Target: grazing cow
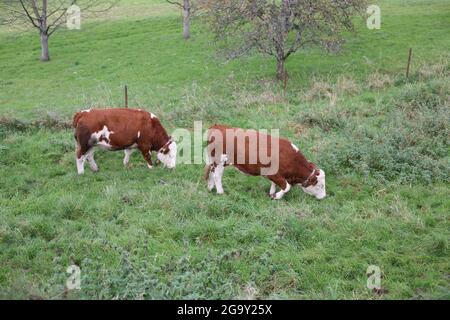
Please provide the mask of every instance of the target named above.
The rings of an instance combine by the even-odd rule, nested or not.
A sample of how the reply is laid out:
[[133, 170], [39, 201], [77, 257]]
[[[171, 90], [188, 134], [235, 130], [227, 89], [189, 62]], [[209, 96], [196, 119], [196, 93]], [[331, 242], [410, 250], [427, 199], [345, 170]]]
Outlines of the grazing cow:
[[[222, 125], [215, 125], [208, 129], [207, 164], [205, 171], [205, 177], [208, 181], [208, 190], [212, 191], [215, 186], [218, 194], [223, 194], [222, 177], [225, 166], [231, 165], [243, 173], [254, 176], [265, 176], [272, 182], [269, 193], [272, 199], [280, 199], [290, 190], [292, 185], [299, 185], [305, 193], [315, 196], [318, 200], [326, 197], [325, 182], [325, 172], [307, 160], [295, 145], [285, 139], [263, 134], [254, 130], [245, 130]], [[263, 159], [266, 155], [270, 156], [270, 162]], [[250, 144], [252, 133], [255, 138], [254, 142]], [[276, 186], [282, 189], [276, 193]], [[246, 138], [241, 139], [243, 133]], [[271, 166], [273, 170], [266, 170]]]
[[78, 174], [84, 174], [84, 162], [87, 160], [91, 169], [98, 172], [98, 167], [94, 160], [94, 146], [98, 146], [107, 150], [125, 150], [125, 156], [123, 161], [124, 165], [128, 164], [132, 151], [137, 148], [142, 154], [147, 162], [149, 168], [152, 169], [151, 151], [157, 151], [157, 159], [169, 168], [174, 168], [176, 164], [177, 146], [175, 142], [169, 136], [157, 117], [152, 113], [139, 109], [91, 109], [79, 112], [74, 115], [73, 121], [73, 125], [75, 132], [74, 136], [77, 142], [76, 159]]

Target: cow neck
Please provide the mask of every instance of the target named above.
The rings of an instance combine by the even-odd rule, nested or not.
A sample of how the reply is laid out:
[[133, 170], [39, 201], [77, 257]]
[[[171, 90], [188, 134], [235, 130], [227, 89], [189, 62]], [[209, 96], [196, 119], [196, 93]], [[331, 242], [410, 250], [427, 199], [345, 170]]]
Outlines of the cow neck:
[[308, 173], [306, 175], [302, 173], [302, 177], [301, 177], [303, 180], [302, 184], [307, 184], [309, 181], [314, 175], [317, 169], [315, 165], [311, 163], [299, 152], [300, 153], [298, 153], [301, 159], [301, 165], [305, 168]]
[[153, 121], [153, 128], [154, 132], [152, 142], [153, 142], [152, 147], [152, 151], [158, 151], [163, 147], [169, 142], [170, 138], [166, 131], [162, 126], [159, 121]]

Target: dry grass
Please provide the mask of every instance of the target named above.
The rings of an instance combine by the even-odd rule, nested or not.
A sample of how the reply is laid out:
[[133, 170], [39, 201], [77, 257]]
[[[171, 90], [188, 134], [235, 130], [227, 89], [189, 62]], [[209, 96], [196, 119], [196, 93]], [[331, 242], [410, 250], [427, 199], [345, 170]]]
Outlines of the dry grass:
[[243, 91], [237, 90], [233, 95], [234, 100], [241, 106], [258, 105], [262, 105], [284, 103], [285, 99], [282, 92], [277, 87], [276, 83], [267, 81], [265, 82], [261, 82], [261, 91]]
[[318, 80], [319, 81], [314, 81], [310, 89], [306, 92], [305, 96], [307, 100], [321, 99], [328, 98], [333, 94], [333, 89], [329, 82]]
[[369, 89], [383, 89], [388, 86], [390, 86], [394, 83], [394, 79], [389, 74], [381, 73], [377, 71], [369, 75], [367, 79], [367, 85]]
[[332, 84], [328, 81], [320, 80], [314, 81], [310, 89], [304, 94], [306, 101], [310, 101], [318, 99], [329, 99], [331, 107], [335, 105], [339, 97], [347, 95], [353, 95], [359, 92], [359, 88], [357, 84], [354, 79], [350, 77], [340, 76], [335, 84]]
[[335, 89], [339, 96], [340, 95], [354, 95], [360, 92], [358, 85], [352, 77], [340, 76], [337, 81]]
[[420, 66], [417, 73], [420, 79], [426, 80], [435, 77], [440, 77], [449, 76], [450, 74], [450, 63], [449, 58], [445, 57], [442, 57], [437, 64], [425, 64], [425, 63], [421, 65]]

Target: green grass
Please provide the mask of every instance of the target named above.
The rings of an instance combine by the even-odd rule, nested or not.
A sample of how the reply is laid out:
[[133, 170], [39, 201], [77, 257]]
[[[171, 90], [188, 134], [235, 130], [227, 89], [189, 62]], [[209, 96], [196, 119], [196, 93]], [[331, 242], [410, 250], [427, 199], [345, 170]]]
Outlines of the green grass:
[[[80, 31], [59, 30], [50, 40], [51, 63], [39, 63], [39, 42], [35, 33], [19, 33], [4, 29], [0, 34], [0, 298], [181, 298], [401, 299], [450, 298], [449, 219], [449, 154], [450, 87], [449, 38], [449, 1], [381, 1], [382, 30], [369, 32], [360, 21], [357, 35], [349, 35], [344, 51], [333, 57], [314, 49], [297, 53], [288, 60], [290, 79], [286, 97], [273, 79], [275, 66], [271, 58], [255, 56], [226, 63], [216, 57], [212, 37], [198, 19], [194, 23], [192, 40], [182, 41], [179, 15], [162, 1], [125, 1], [106, 18], [86, 22]], [[280, 128], [280, 133], [298, 145], [309, 159], [319, 164], [327, 173], [328, 198], [319, 202], [295, 188], [281, 201], [271, 201], [267, 195], [269, 182], [262, 178], [244, 176], [231, 168], [225, 171], [223, 197], [207, 193], [202, 165], [180, 165], [172, 172], [159, 167], [149, 171], [139, 153], [132, 154], [132, 168], [123, 168], [122, 153], [96, 152], [99, 173], [76, 174], [72, 131], [62, 125], [75, 111], [95, 106], [121, 106], [123, 85], [130, 87], [130, 104], [155, 112], [170, 131], [181, 126], [192, 130], [194, 120], [203, 120], [204, 128], [216, 122], [251, 128]], [[382, 286], [386, 290], [381, 296], [366, 288], [368, 265], [378, 265], [383, 271]], [[64, 293], [67, 266], [75, 263], [82, 268], [81, 290]], [[409, 47], [415, 48], [410, 81], [403, 76]], [[332, 104], [317, 84], [324, 83], [336, 94], [336, 102]], [[389, 81], [378, 88], [369, 85], [384, 75]], [[341, 79], [351, 83], [343, 89]]]

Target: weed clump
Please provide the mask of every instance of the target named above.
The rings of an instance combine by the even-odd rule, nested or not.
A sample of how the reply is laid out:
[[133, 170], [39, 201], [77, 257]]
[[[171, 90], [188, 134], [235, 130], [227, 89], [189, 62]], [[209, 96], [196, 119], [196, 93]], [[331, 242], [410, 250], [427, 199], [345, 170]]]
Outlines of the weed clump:
[[394, 79], [388, 74], [376, 72], [371, 74], [370, 74], [367, 79], [367, 85], [369, 89], [383, 89], [388, 86], [390, 86], [394, 84]]
[[417, 72], [419, 79], [425, 80], [430, 79], [436, 77], [440, 77], [449, 76], [450, 74], [450, 60], [446, 58], [442, 57], [437, 63], [433, 64], [425, 63], [420, 66]]
[[421, 182], [430, 183], [438, 181], [449, 182], [450, 174], [449, 158], [450, 134], [450, 110], [449, 106], [450, 96], [449, 83], [434, 82], [415, 86], [407, 86], [399, 96], [394, 98], [384, 122], [375, 127], [346, 127], [347, 140], [333, 141], [324, 152], [323, 160], [329, 168], [338, 171], [342, 169], [351, 170], [364, 175], [372, 175], [383, 180], [398, 180], [404, 183]]

